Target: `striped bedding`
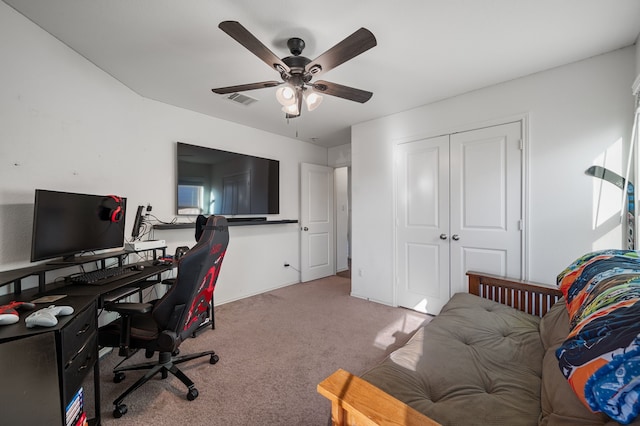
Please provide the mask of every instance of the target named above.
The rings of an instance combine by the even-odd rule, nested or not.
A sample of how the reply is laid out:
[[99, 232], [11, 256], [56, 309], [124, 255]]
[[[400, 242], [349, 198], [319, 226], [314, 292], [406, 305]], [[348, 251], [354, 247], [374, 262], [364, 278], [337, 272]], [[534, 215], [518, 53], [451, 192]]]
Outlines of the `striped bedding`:
[[574, 262], [558, 276], [558, 285], [566, 299], [571, 331], [556, 353], [561, 371], [581, 401], [594, 412], [602, 412], [622, 424], [627, 424], [634, 420], [640, 411], [640, 252], [623, 250], [604, 250], [585, 255]]

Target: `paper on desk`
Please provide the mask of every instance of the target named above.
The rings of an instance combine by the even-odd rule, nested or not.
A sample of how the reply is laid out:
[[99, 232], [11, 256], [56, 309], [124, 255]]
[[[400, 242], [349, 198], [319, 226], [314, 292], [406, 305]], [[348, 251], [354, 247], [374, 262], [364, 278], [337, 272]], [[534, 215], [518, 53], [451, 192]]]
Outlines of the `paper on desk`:
[[51, 303], [66, 297], [66, 295], [47, 295], [49, 296], [44, 296], [36, 299], [31, 302], [32, 303], [38, 304]]

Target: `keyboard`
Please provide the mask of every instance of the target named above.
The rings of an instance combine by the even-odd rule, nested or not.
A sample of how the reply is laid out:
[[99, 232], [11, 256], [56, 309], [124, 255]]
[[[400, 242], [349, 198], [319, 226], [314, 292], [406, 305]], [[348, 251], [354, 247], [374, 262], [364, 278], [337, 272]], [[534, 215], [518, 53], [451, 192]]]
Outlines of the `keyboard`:
[[131, 266], [122, 266], [120, 267], [114, 267], [92, 271], [70, 277], [69, 281], [74, 284], [93, 285], [103, 285], [130, 276], [135, 275], [140, 273], [140, 271]]

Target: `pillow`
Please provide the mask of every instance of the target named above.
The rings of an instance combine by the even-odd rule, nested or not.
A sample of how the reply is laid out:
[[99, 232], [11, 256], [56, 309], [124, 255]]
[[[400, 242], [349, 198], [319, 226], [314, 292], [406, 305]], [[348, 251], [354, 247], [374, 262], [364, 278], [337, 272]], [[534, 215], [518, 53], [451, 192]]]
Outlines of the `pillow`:
[[553, 347], [556, 348], [565, 340], [569, 332], [569, 322], [567, 312], [565, 298], [560, 298], [541, 319], [539, 329], [540, 327], [540, 334], [541, 342], [545, 351]]
[[556, 352], [561, 371], [582, 403], [595, 412], [603, 412], [622, 424], [629, 424], [640, 412], [640, 258], [638, 252], [623, 250], [605, 250], [588, 254], [576, 260], [558, 276], [558, 284], [565, 298], [569, 315], [570, 331], [566, 339]]

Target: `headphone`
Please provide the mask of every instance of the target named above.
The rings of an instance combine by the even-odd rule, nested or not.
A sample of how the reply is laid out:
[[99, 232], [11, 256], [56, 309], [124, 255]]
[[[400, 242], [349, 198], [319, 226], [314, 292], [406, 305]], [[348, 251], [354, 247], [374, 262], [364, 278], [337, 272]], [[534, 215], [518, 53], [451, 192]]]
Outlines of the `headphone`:
[[100, 219], [114, 223], [120, 222], [122, 219], [124, 210], [123, 207], [123, 201], [121, 197], [114, 195], [108, 195], [104, 197], [104, 198], [100, 207]]

